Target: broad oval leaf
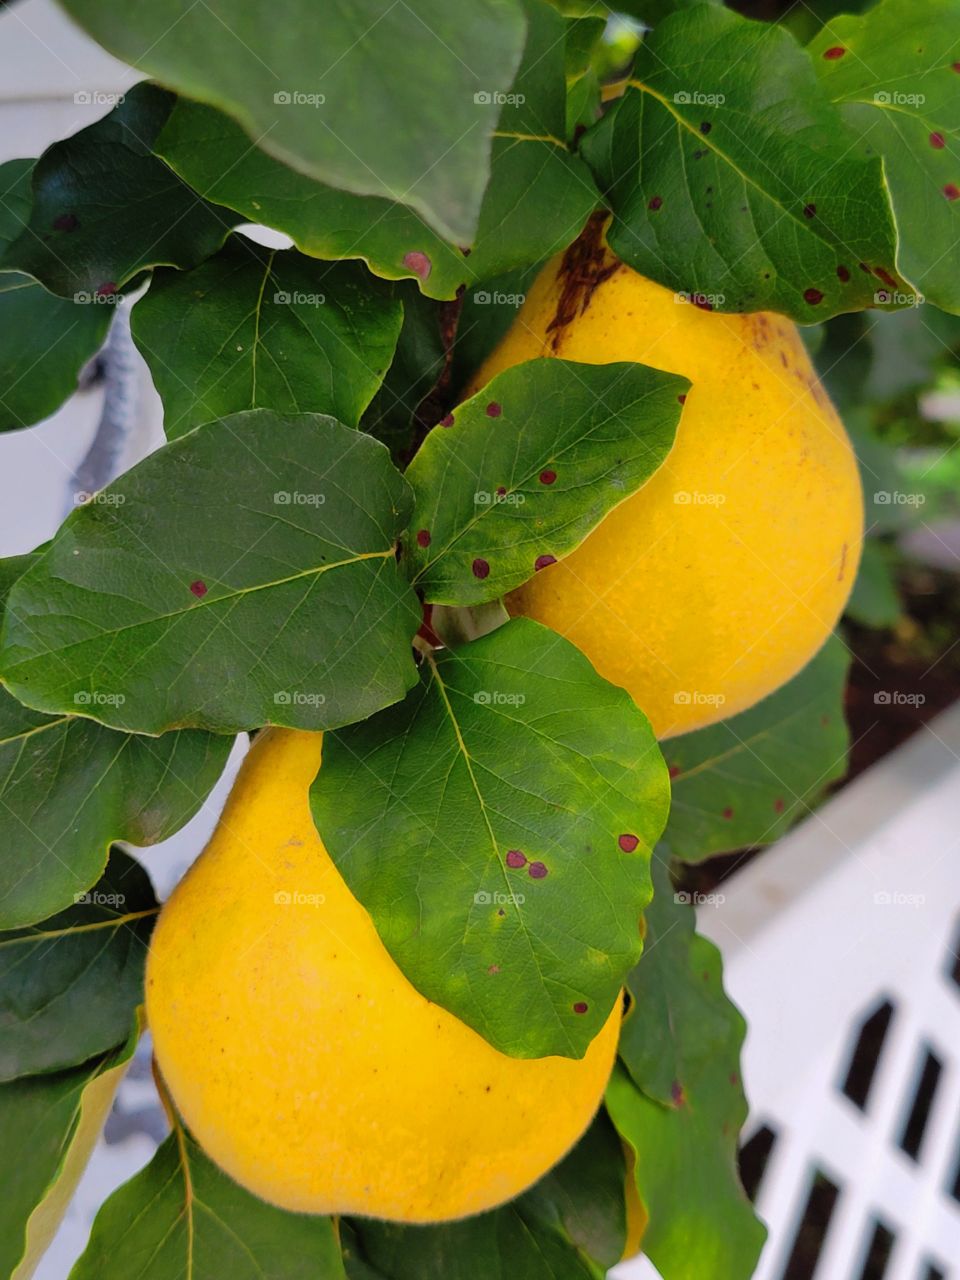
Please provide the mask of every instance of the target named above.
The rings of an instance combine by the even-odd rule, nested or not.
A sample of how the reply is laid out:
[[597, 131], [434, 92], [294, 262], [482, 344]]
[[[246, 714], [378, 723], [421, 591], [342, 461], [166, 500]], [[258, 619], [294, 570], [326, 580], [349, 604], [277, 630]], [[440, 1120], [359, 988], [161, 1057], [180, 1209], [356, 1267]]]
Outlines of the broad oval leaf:
[[716, 948], [695, 932], [695, 920], [686, 895], [674, 893], [665, 861], [654, 855], [655, 900], [647, 910], [644, 954], [627, 981], [633, 1004], [621, 1032], [620, 1058], [607, 1089], [607, 1108], [619, 1132], [633, 1150], [637, 1191], [649, 1215], [642, 1246], [661, 1274], [675, 1280], [703, 1280], [706, 1276], [745, 1280], [752, 1276], [766, 1235], [739, 1183], [736, 1140], [748, 1112], [740, 1077], [740, 1053], [745, 1032], [744, 1019], [723, 991], [721, 958]]
[[67, 909], [36, 925], [0, 934], [0, 1082], [39, 1072], [55, 1071], [87, 1061], [123, 1042], [129, 1036], [137, 1008], [143, 1001], [143, 972], [148, 942], [158, 907], [146, 869], [125, 851], [115, 847], [102, 878]]
[[272, 723], [319, 730], [362, 718], [401, 698], [417, 679], [409, 643], [421, 619], [416, 597], [398, 574], [394, 545], [411, 506], [410, 491], [381, 443], [324, 416], [254, 410], [197, 428], [145, 459], [69, 517], [46, 551], [15, 585], [8, 600], [0, 659], [1, 676], [18, 698], [41, 711], [79, 713], [120, 729], [153, 735], [187, 725], [225, 732]]
[[345, 1220], [340, 1224], [344, 1263], [349, 1280], [464, 1280], [500, 1276], [514, 1280], [599, 1280], [622, 1256], [626, 1236], [623, 1149], [611, 1123], [602, 1109], [585, 1135], [569, 1155], [524, 1195], [493, 1211], [455, 1222], [428, 1226], [414, 1226], [364, 1219]]
[[[844, 15], [831, 19], [810, 46], [810, 53], [823, 85], [851, 133], [859, 139], [862, 155], [882, 156], [899, 235], [896, 269], [902, 280], [912, 281], [906, 301], [913, 304], [918, 293], [945, 310], [960, 314], [960, 164], [960, 82], [957, 37], [960, 27], [960, 0], [883, 0], [862, 16]], [[876, 271], [875, 300], [879, 306], [897, 306], [898, 281]]]
[[568, 361], [535, 359], [504, 371], [430, 432], [406, 473], [415, 493], [415, 506], [403, 553], [407, 572], [429, 602], [471, 605], [498, 598], [542, 568], [572, 551], [612, 508], [634, 493], [663, 462], [673, 443], [688, 380], [632, 363], [582, 364]]
[[53, 144], [35, 163], [32, 181], [32, 207], [28, 223], [0, 260], [2, 268], [19, 270], [37, 279], [52, 292], [95, 310], [109, 305], [123, 285], [144, 269], [159, 264], [191, 266], [217, 250], [235, 219], [233, 214], [204, 202], [150, 150], [173, 104], [173, 96], [153, 84], [142, 83], [134, 87], [108, 115], [73, 136]]
[[0, 1086], [0, 1180], [5, 1189], [0, 1202], [0, 1274], [13, 1280], [30, 1280], [68, 1205], [110, 1109], [117, 1088], [136, 1047], [139, 1027], [126, 1044], [106, 1055], [66, 1071], [30, 1076]]
[[696, 862], [736, 849], [767, 844], [779, 838], [798, 818], [806, 814], [845, 772], [849, 737], [844, 715], [844, 692], [850, 659], [846, 645], [834, 635], [796, 678], [746, 711], [710, 727], [673, 738], [663, 746], [672, 781], [671, 813], [663, 839], [672, 854], [686, 862]]
[[741, 312], [771, 309], [807, 322], [872, 305], [876, 284], [869, 267], [894, 272], [896, 237], [880, 160], [858, 157], [836, 108], [829, 102], [806, 52], [781, 27], [747, 20], [722, 7], [702, 6], [668, 16], [643, 42], [626, 96], [583, 139], [581, 149], [607, 193], [615, 215], [607, 239], [618, 256], [641, 273], [714, 309]]
[[600, 198], [587, 164], [569, 150], [565, 140], [564, 20], [543, 0], [524, 0], [529, 25], [522, 63], [493, 136], [491, 169], [470, 254], [434, 231], [414, 209], [405, 204], [354, 194], [320, 182], [270, 156], [268, 138], [258, 139], [258, 146], [226, 115], [186, 99], [178, 103], [158, 140], [157, 151], [182, 177], [207, 198], [289, 235], [304, 254], [324, 259], [363, 258], [374, 272], [389, 279], [415, 278], [424, 294], [437, 299], [452, 299], [463, 287], [546, 259], [574, 240]]
[[558, 1055], [580, 1057], [608, 1017], [625, 974], [640, 952], [639, 916], [650, 895], [648, 857], [667, 817], [667, 774], [648, 722], [624, 691], [602, 680], [575, 646], [535, 622], [518, 618], [479, 640], [425, 658], [418, 686], [401, 705], [325, 739], [323, 764], [312, 789], [312, 809], [321, 837], [352, 891], [368, 910], [387, 948], [416, 988], [470, 1025], [501, 1051], [523, 1057]]
[[471, 243], [489, 170], [490, 136], [519, 62], [524, 35], [523, 13], [512, 0], [414, 0], [386, 8], [380, 0], [353, 0], [349, 7], [326, 6], [321, 10], [310, 0], [280, 0], [271, 6], [251, 5], [248, 0], [157, 0], [147, 5], [131, 5], [125, 0], [63, 0], [64, 8], [109, 51], [188, 96], [218, 106], [240, 122], [254, 142], [295, 169], [356, 194], [383, 196], [412, 206], [444, 236], [459, 244]]
[[95, 1219], [87, 1248], [71, 1271], [69, 1280], [179, 1280], [184, 1276], [196, 1280], [306, 1280], [345, 1280], [336, 1234], [330, 1218], [285, 1212], [244, 1191], [213, 1164], [178, 1124], [148, 1165], [107, 1199]]
[[132, 311], [132, 331], [164, 403], [164, 429], [172, 439], [203, 423], [247, 409], [268, 408], [280, 413], [323, 412], [354, 428], [390, 366], [402, 321], [402, 305], [355, 264], [323, 265], [296, 252], [267, 249], [241, 236], [232, 236], [222, 251], [192, 271], [156, 271], [148, 293]]
[[[113, 312], [113, 302], [106, 298], [99, 304], [77, 304], [50, 293], [29, 275], [0, 269], [0, 431], [15, 430], [34, 424], [56, 411], [76, 388], [79, 371], [103, 343]], [[31, 183], [34, 160], [12, 160], [0, 167], [0, 262], [9, 245], [20, 235], [29, 220], [32, 198]]]

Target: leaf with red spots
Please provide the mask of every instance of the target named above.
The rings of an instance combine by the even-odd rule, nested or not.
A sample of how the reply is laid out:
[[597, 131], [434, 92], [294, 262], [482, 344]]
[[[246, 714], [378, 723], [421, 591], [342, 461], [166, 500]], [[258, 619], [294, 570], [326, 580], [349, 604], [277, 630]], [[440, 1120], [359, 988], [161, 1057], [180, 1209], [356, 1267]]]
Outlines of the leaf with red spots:
[[410, 644], [421, 622], [422, 609], [398, 570], [395, 545], [412, 503], [411, 493], [379, 441], [318, 414], [279, 414], [261, 408], [207, 423], [159, 449], [104, 489], [100, 500], [73, 511], [48, 547], [11, 589], [0, 654], [4, 682], [15, 696], [41, 712], [82, 712], [111, 727], [150, 735], [185, 726], [227, 732], [269, 723], [316, 730], [362, 718], [403, 697], [417, 680]]
[[[611, 248], [630, 266], [671, 289], [707, 297], [715, 310], [739, 312], [771, 309], [808, 322], [872, 305], [876, 281], [855, 274], [844, 281], [836, 267], [860, 260], [891, 267], [897, 250], [893, 221], [880, 160], [857, 155], [836, 107], [827, 99], [808, 54], [783, 27], [748, 20], [725, 8], [703, 6], [670, 15], [643, 39], [626, 93], [583, 138], [580, 146], [615, 214], [608, 235]], [[841, 67], [851, 59], [845, 58], [822, 66]]]
[[745, 712], [707, 728], [673, 738], [664, 747], [672, 777], [673, 799], [669, 821], [663, 839], [673, 855], [687, 862], [696, 862], [723, 852], [773, 842], [818, 803], [827, 789], [845, 773], [849, 738], [843, 714], [843, 699], [850, 654], [839, 637], [833, 637], [795, 678]]
[[[960, 79], [953, 69], [960, 18], [960, 0], [882, 0], [860, 16], [844, 15], [831, 19], [809, 47], [818, 75], [864, 157], [882, 156], [897, 226], [898, 244], [895, 260], [868, 258], [869, 264], [895, 270], [900, 280], [883, 290], [892, 296], [879, 302], [886, 308], [895, 304], [899, 294], [920, 295], [944, 310], [960, 314]], [[841, 44], [849, 51], [841, 60], [825, 60], [825, 50]]]
[[666, 861], [656, 854], [653, 861], [654, 899], [645, 912], [646, 931], [644, 952], [626, 982], [633, 1001], [621, 1031], [620, 1058], [607, 1090], [607, 1109], [622, 1137], [637, 1154], [634, 1171], [637, 1191], [650, 1217], [642, 1246], [661, 1274], [675, 1280], [703, 1280], [707, 1276], [733, 1280], [750, 1280], [766, 1235], [741, 1187], [737, 1170], [737, 1136], [748, 1112], [740, 1080], [740, 1055], [746, 1027], [741, 1014], [724, 992], [719, 951], [695, 930], [695, 915], [685, 894], [675, 894]]
[[34, 277], [52, 292], [75, 301], [82, 299], [91, 311], [107, 305], [92, 299], [109, 297], [145, 269], [161, 263], [189, 268], [218, 250], [236, 216], [203, 200], [149, 150], [173, 106], [173, 96], [153, 84], [141, 84], [128, 91], [123, 101], [106, 116], [71, 137], [53, 144], [36, 162], [32, 180], [32, 210], [27, 225], [0, 260], [1, 268], [19, 270]]
[[521, 57], [525, 28], [523, 11], [513, 0], [416, 0], [389, 7], [380, 0], [351, 0], [350, 5], [316, 5], [315, 0], [278, 0], [270, 5], [231, 0], [192, 5], [179, 0], [154, 0], [149, 4], [132, 4], [127, 0], [63, 0], [66, 11], [112, 53], [179, 92], [221, 108], [242, 125], [251, 140], [285, 164], [317, 180], [360, 195], [407, 201], [437, 231], [458, 245], [471, 243], [489, 173], [490, 140]]
[[[102, 345], [114, 311], [113, 302], [76, 303], [50, 293], [31, 277], [16, 271], [0, 271], [0, 431], [14, 430], [34, 424], [56, 411], [76, 388], [80, 370]], [[32, 201], [31, 182], [33, 160], [14, 160], [0, 166], [0, 258], [29, 222]]]
[[[435, 231], [410, 203], [421, 184], [399, 194], [404, 204], [326, 184], [270, 155], [272, 135], [256, 136], [257, 146], [237, 123], [213, 108], [184, 99], [177, 105], [157, 145], [158, 153], [202, 195], [289, 235], [304, 254], [326, 259], [363, 258], [373, 272], [389, 279], [410, 278], [431, 298], [452, 299], [460, 288], [544, 260], [574, 240], [600, 198], [587, 165], [567, 148], [565, 138], [564, 18], [543, 0], [525, 0], [527, 31], [524, 55], [508, 102], [503, 106], [492, 140], [490, 180], [483, 195], [476, 234], [453, 241]], [[481, 290], [482, 303], [512, 313], [512, 305]], [[473, 244], [469, 256], [458, 246]]]
[[[537, 359], [508, 369], [455, 411], [453, 426], [433, 429], [405, 474], [415, 491], [414, 528], [430, 528], [432, 541], [426, 549], [411, 538], [405, 541], [403, 563], [413, 582], [434, 602], [468, 606], [497, 598], [573, 550], [612, 508], [634, 493], [662, 463], [671, 447], [682, 409], [678, 396], [690, 385], [685, 379], [637, 364], [619, 363], [596, 365]], [[487, 570], [477, 573], [478, 560]], [[490, 416], [491, 403], [500, 411]]]
[[[521, 1057], [580, 1056], [605, 1022], [642, 944], [636, 922], [649, 896], [649, 857], [666, 817], [668, 777], [648, 723], [625, 692], [601, 679], [575, 646], [537, 623], [518, 618], [479, 639], [425, 659], [417, 688], [401, 703], [367, 721], [324, 737], [324, 762], [312, 789], [313, 814], [322, 839], [352, 891], [368, 910], [387, 948], [416, 988], [470, 1025], [502, 1051]], [[627, 852], [618, 840], [626, 832], [638, 843]]]
[[530, 1190], [496, 1210], [453, 1222], [421, 1227], [367, 1219], [341, 1219], [341, 1237], [348, 1280], [516, 1280], [600, 1280], [622, 1257], [626, 1240], [626, 1219], [623, 1189], [625, 1173], [623, 1148], [609, 1118], [601, 1111], [573, 1151]]
[[232, 236], [220, 252], [192, 271], [158, 270], [148, 292], [132, 311], [132, 333], [148, 364], [164, 405], [164, 430], [171, 440], [200, 424], [250, 408], [269, 408], [277, 412], [322, 412], [354, 427], [381, 383], [393, 357], [402, 321], [402, 308], [385, 286], [355, 263], [322, 264], [297, 252], [267, 249], [242, 236]]

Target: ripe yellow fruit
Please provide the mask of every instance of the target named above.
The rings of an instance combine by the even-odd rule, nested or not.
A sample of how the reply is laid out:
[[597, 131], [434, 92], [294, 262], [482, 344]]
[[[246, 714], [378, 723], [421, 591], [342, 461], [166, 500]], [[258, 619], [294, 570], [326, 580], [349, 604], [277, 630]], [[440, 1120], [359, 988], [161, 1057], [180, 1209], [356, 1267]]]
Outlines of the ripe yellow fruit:
[[582, 1060], [552, 1058], [519, 1060], [503, 1055], [457, 1018], [418, 994], [385, 950], [366, 911], [349, 891], [315, 831], [307, 794], [321, 761], [321, 735], [273, 729], [260, 734], [244, 764], [214, 836], [162, 911], [147, 960], [147, 1011], [160, 1071], [181, 1115], [209, 1155], [240, 1184], [268, 1201], [294, 1211], [361, 1214], [410, 1222], [439, 1221], [476, 1213], [516, 1196], [541, 1176], [575, 1143], [592, 1119], [612, 1068], [620, 1022], [620, 1001]]
[[848, 437], [813, 369], [794, 324], [776, 314], [713, 314], [646, 279], [617, 260], [602, 241], [602, 226], [594, 222], [581, 239], [540, 273], [512, 327], [472, 381], [471, 395], [502, 370], [534, 357], [553, 356], [592, 364], [631, 360], [691, 379], [674, 446], [663, 465], [640, 491], [615, 508], [570, 556], [542, 570], [507, 598], [507, 609], [554, 628], [582, 649], [603, 677], [628, 689], [661, 738], [698, 728], [745, 709], [792, 677], [820, 648], [841, 612], [856, 575], [862, 537], [863, 505], [857, 466]]

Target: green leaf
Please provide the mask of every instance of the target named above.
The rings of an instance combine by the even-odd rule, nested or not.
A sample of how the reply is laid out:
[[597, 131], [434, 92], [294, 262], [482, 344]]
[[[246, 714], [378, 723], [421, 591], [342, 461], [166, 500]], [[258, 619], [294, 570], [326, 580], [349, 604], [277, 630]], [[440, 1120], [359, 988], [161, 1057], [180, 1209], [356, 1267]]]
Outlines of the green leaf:
[[845, 610], [845, 615], [861, 625], [876, 629], [891, 628], [897, 624], [904, 611], [898, 590], [894, 567], [895, 557], [885, 543], [875, 538], [868, 538], [864, 543], [858, 574]]
[[624, 691], [601, 679], [576, 647], [537, 623], [518, 618], [479, 640], [425, 658], [418, 686], [401, 705], [325, 739], [324, 762], [312, 789], [313, 816], [325, 844], [352, 891], [369, 911], [386, 947], [417, 989], [458, 1016], [502, 1051], [524, 1058], [557, 1054], [579, 1058], [607, 1019], [624, 977], [641, 950], [637, 919], [649, 896], [648, 858], [667, 815], [667, 778], [649, 723]]
[[681, 894], [674, 894], [666, 864], [654, 857], [654, 901], [647, 911], [644, 954], [627, 982], [633, 1003], [621, 1033], [620, 1054], [623, 1065], [616, 1066], [607, 1091], [607, 1108], [616, 1127], [636, 1153], [635, 1183], [649, 1216], [642, 1247], [661, 1273], [673, 1280], [701, 1280], [712, 1275], [727, 1280], [750, 1280], [766, 1235], [740, 1185], [737, 1170], [737, 1136], [748, 1111], [740, 1079], [740, 1053], [745, 1032], [744, 1019], [723, 991], [721, 959], [715, 947], [695, 932], [694, 914]]
[[236, 210], [251, 220], [288, 234], [303, 254], [320, 259], [360, 258], [378, 275], [391, 280], [416, 278], [423, 292], [434, 298], [450, 298], [472, 277], [464, 253], [432, 229], [414, 209], [379, 197], [358, 195], [321, 182], [285, 164], [252, 142], [243, 129], [228, 116], [204, 104], [180, 99], [156, 143], [156, 152], [192, 187], [207, 199]]
[[120, 288], [144, 269], [159, 264], [192, 266], [217, 250], [230, 227], [233, 215], [204, 202], [151, 152], [151, 146], [171, 109], [173, 96], [154, 85], [143, 83], [129, 91], [122, 102], [107, 116], [69, 138], [52, 145], [36, 162], [33, 174], [33, 202], [28, 225], [7, 249], [0, 266], [32, 275], [54, 293], [91, 306], [115, 299]]
[[453, 1223], [423, 1227], [356, 1219], [341, 1223], [344, 1262], [349, 1280], [474, 1280], [478, 1277], [507, 1277], [511, 1280], [600, 1280], [622, 1255], [626, 1232], [624, 1201], [624, 1162], [621, 1143], [602, 1110], [579, 1144], [556, 1168], [524, 1195], [494, 1211]]
[[175, 732], [156, 740], [113, 732], [88, 719], [72, 715], [52, 717], [22, 707], [7, 690], [0, 688], [0, 842], [5, 852], [0, 864], [0, 929], [12, 929], [41, 920], [66, 907], [97, 880], [105, 866], [110, 845], [116, 839], [143, 846], [156, 843], [175, 833], [197, 812], [222, 771], [231, 747], [230, 738], [194, 731]]
[[841, 639], [835, 635], [794, 679], [745, 712], [707, 728], [673, 738], [664, 748], [674, 787], [671, 810], [663, 840], [673, 855], [687, 862], [697, 862], [723, 852], [773, 842], [821, 799], [827, 789], [845, 773], [849, 737], [844, 717], [843, 699], [850, 654]]
[[221, 108], [240, 122], [254, 141], [270, 154], [311, 177], [357, 194], [380, 196], [411, 205], [440, 233], [457, 244], [471, 243], [488, 174], [490, 140], [500, 109], [496, 96], [509, 90], [523, 48], [524, 26], [521, 10], [510, 0], [416, 0], [390, 8], [378, 0], [356, 0], [348, 6], [318, 8], [311, 0], [280, 0], [269, 7], [238, 0], [213, 0], [200, 6], [188, 0], [159, 0], [149, 5], [132, 5], [123, 0], [62, 0], [67, 11], [108, 50], [188, 96]]
[[176, 1280], [224, 1280], [328, 1280], [345, 1280], [335, 1229], [329, 1218], [289, 1213], [268, 1204], [236, 1185], [205, 1156], [195, 1142], [177, 1126], [144, 1169], [110, 1196], [97, 1215], [86, 1250], [70, 1273], [70, 1280]]
[[415, 493], [415, 506], [403, 552], [406, 570], [428, 601], [469, 606], [499, 597], [531, 577], [534, 572], [573, 550], [612, 508], [634, 493], [663, 462], [673, 443], [688, 380], [631, 363], [591, 364], [535, 359], [506, 370], [431, 431], [406, 473]]
[[[100, 305], [79, 305], [53, 295], [28, 276], [18, 272], [0, 271], [0, 432], [29, 426], [55, 412], [76, 388], [79, 371], [103, 343], [112, 316], [113, 304], [107, 300]], [[29, 219], [32, 197], [31, 192], [32, 160], [15, 160], [0, 166], [0, 259]]]
[[199, 427], [153, 454], [103, 490], [97, 500], [72, 513], [38, 562], [15, 584], [9, 599], [0, 659], [4, 681], [27, 704], [48, 712], [81, 712], [115, 728], [154, 735], [184, 725], [230, 732], [271, 723], [318, 730], [365, 717], [401, 698], [417, 679], [409, 642], [421, 619], [417, 600], [398, 572], [394, 549], [412, 498], [383, 445], [320, 414], [281, 415], [256, 409]]
[[739, 312], [772, 309], [806, 322], [872, 305], [877, 281], [858, 267], [861, 262], [892, 273], [895, 259], [895, 233], [880, 160], [858, 157], [836, 109], [827, 99], [808, 55], [784, 29], [747, 20], [722, 7], [703, 6], [667, 17], [643, 42], [627, 94], [583, 140], [580, 148], [607, 192], [615, 215], [608, 237], [612, 249], [630, 266], [671, 289], [701, 295], [713, 309]]
[[115, 847], [103, 877], [71, 907], [37, 925], [0, 934], [0, 1082], [39, 1072], [54, 1071], [82, 1063], [118, 1045], [129, 1036], [136, 1009], [143, 999], [143, 976], [146, 948], [158, 908], [146, 869], [122, 849]]
[[231, 119], [209, 108], [185, 101], [178, 104], [159, 140], [157, 150], [180, 175], [206, 197], [291, 236], [303, 253], [320, 258], [362, 257], [374, 272], [389, 279], [415, 278], [426, 295], [451, 300], [462, 287], [501, 273], [544, 260], [574, 240], [600, 198], [587, 165], [567, 149], [565, 138], [564, 20], [543, 0], [523, 0], [528, 16], [528, 32], [522, 63], [493, 136], [492, 169], [469, 258], [453, 243], [436, 234], [411, 207], [326, 186], [268, 156], [270, 136], [258, 140], [257, 147]]
[[296, 252], [266, 249], [242, 236], [232, 236], [222, 251], [192, 271], [158, 270], [145, 298], [133, 309], [133, 335], [149, 366], [164, 405], [164, 426], [168, 438], [176, 438], [197, 425], [246, 409], [269, 408], [278, 413], [314, 412], [328, 414], [353, 427], [380, 384], [392, 358], [402, 320], [401, 306], [357, 264], [322, 265]]
[[0, 1201], [0, 1274], [13, 1280], [28, 1280], [55, 1233], [104, 1124], [118, 1086], [136, 1046], [139, 1030], [125, 1045], [107, 1055], [67, 1071], [26, 1077], [0, 1086], [0, 1178], [6, 1192]]
[[[949, 312], [960, 313], [960, 171], [956, 162], [960, 143], [960, 80], [956, 38], [960, 23], [960, 0], [882, 0], [862, 16], [842, 15], [831, 19], [810, 46], [810, 53], [827, 95], [840, 107], [841, 116], [864, 156], [882, 156], [899, 235], [896, 271], [911, 284], [906, 291], [911, 302], [918, 293]], [[881, 277], [875, 286], [881, 306], [904, 288]], [[890, 262], [866, 258], [870, 265], [890, 266]]]
[[401, 468], [408, 463], [417, 445], [421, 428], [420, 412], [428, 406], [428, 399], [441, 383], [447, 367], [447, 345], [450, 314], [457, 304], [442, 305], [424, 295], [410, 281], [394, 286], [402, 303], [403, 320], [393, 360], [380, 388], [363, 415], [360, 427], [388, 446], [394, 459]]

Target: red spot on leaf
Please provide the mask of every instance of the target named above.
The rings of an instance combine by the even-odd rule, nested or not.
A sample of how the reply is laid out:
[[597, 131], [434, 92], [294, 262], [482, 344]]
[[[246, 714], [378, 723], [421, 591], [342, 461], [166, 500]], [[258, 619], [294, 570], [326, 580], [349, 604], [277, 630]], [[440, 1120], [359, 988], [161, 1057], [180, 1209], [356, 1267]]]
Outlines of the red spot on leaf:
[[873, 273], [891, 289], [895, 290], [897, 287], [897, 281], [887, 270], [881, 267], [876, 267]]
[[671, 779], [675, 778], [680, 775], [681, 770], [680, 766], [676, 764], [669, 766], [669, 775]]
[[804, 291], [803, 298], [810, 305], [818, 305], [823, 299], [823, 293], [818, 289], [811, 287]]
[[671, 1086], [671, 1097], [674, 1105], [678, 1107], [686, 1104], [686, 1096], [683, 1087], [679, 1081], [674, 1080]]
[[952, 65], [952, 70], [956, 73], [960, 74], [960, 62], [954, 62]]
[[538, 556], [534, 564], [535, 571], [539, 571], [555, 563], [556, 563], [556, 557], [548, 554]]
[[677, 396], [678, 401], [681, 405], [685, 404], [687, 398], [686, 393], [682, 393]]
[[70, 213], [60, 215], [53, 221], [53, 229], [66, 232], [73, 232], [79, 225], [79, 221], [75, 214]]
[[782, 797], [778, 797], [775, 801], [773, 806], [776, 813], [781, 814], [784, 810], [785, 806], [785, 802]]
[[452, 427], [454, 424], [454, 415], [450, 412], [440, 420], [440, 426], [446, 428]]
[[729, 820], [733, 818], [734, 814], [734, 810], [730, 806], [724, 808], [721, 815], [725, 820]]
[[405, 254], [403, 258], [403, 265], [413, 272], [422, 280], [426, 280], [432, 272], [432, 263], [430, 258], [424, 253], [420, 251], [412, 251]]
[[623, 833], [618, 838], [618, 844], [621, 850], [628, 853], [635, 851], [639, 844], [639, 840], [637, 836], [630, 833]]
[[196, 580], [190, 584], [190, 590], [196, 597], [201, 598], [206, 594], [208, 589], [205, 583], [201, 580]]
[[955, 184], [951, 183], [944, 186], [943, 193], [948, 200], [953, 201], [960, 199], [960, 188]]
[[546, 485], [550, 485], [554, 483], [557, 477], [555, 471], [547, 469], [540, 473], [539, 479], [542, 484]]
[[709, 134], [712, 128], [712, 123], [705, 121], [700, 123], [699, 129], [701, 133], [705, 135]]
[[509, 850], [506, 855], [506, 864], [512, 868], [520, 868], [526, 865], [527, 859], [525, 855], [519, 850]]
[[588, 1009], [588, 1004], [582, 1000], [574, 1003], [572, 1007], [574, 1012], [581, 1015], [587, 1013]]
[[943, 149], [946, 144], [944, 134], [937, 132], [932, 132], [929, 136], [929, 144], [935, 149]]
[[420, 547], [425, 548], [429, 546], [431, 542], [431, 535], [429, 531], [425, 529], [420, 529], [417, 533], [416, 538], [417, 542]]
[[500, 966], [495, 964], [491, 964], [488, 968], [488, 974], [493, 975], [500, 973]]
[[735, 1087], [739, 1085], [739, 1078], [738, 1074], [734, 1072], [729, 1074], [729, 1083]]
[[475, 577], [482, 580], [488, 578], [490, 571], [490, 565], [485, 559], [477, 558], [472, 561], [472, 572]]
[[845, 56], [847, 49], [842, 46], [833, 46], [824, 51], [823, 58], [827, 60], [836, 60]]
[[505, 496], [507, 492], [506, 487], [502, 486], [498, 486], [496, 490], [497, 495], [501, 497]]
[[650, 200], [647, 207], [652, 211], [657, 211], [663, 206], [663, 200], [661, 196], [657, 195]]
[[528, 871], [529, 876], [534, 879], [542, 879], [546, 877], [548, 873], [548, 869], [542, 862], [534, 861], [529, 864]]
[[108, 281], [99, 285], [96, 291], [97, 296], [103, 297], [112, 295], [116, 293], [118, 288], [116, 282]]
[[809, 203], [804, 206], [803, 211], [804, 216], [810, 219], [814, 218], [816, 214], [816, 205], [813, 203]]
[[486, 415], [491, 418], [496, 418], [502, 415], [502, 406], [497, 402], [491, 402], [486, 407]]
[[851, 277], [849, 269], [842, 264], [837, 266], [836, 273], [839, 279], [844, 283], [849, 282]]

